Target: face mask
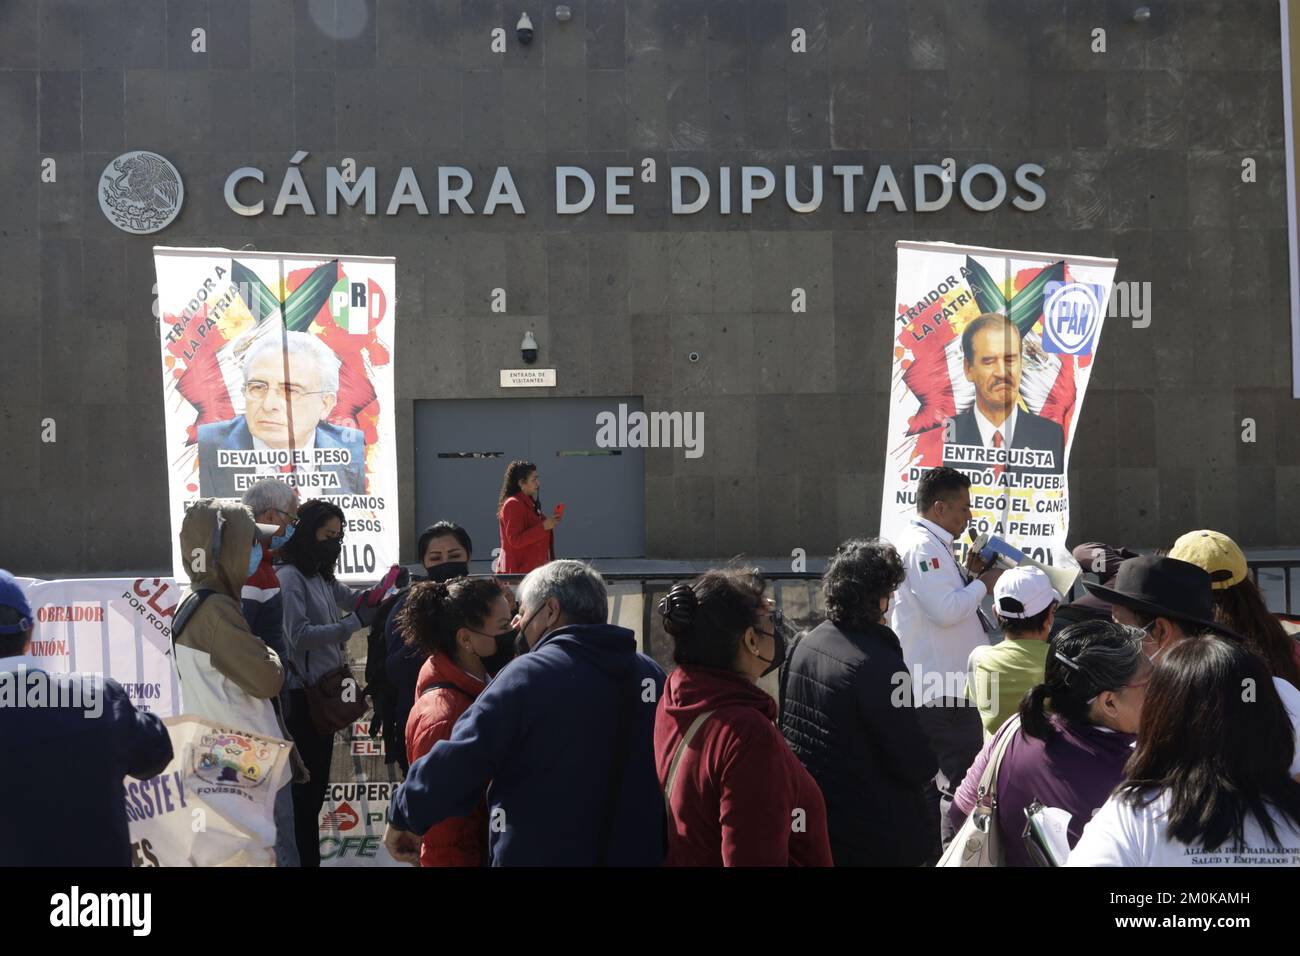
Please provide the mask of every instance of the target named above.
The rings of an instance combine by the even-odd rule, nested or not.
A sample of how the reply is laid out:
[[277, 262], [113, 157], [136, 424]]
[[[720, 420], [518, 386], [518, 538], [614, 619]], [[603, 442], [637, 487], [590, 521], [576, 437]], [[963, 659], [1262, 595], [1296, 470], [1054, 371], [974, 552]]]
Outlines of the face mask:
[[280, 550], [293, 536], [296, 525], [288, 525], [284, 533], [273, 535], [271, 539], [271, 546], [273, 550]]
[[263, 556], [263, 548], [261, 542], [259, 541], [254, 543], [250, 553], [248, 572], [248, 576], [251, 578], [261, 564]]
[[[527, 626], [547, 607], [544, 605], [522, 622], [518, 630], [518, 636], [515, 640], [515, 645], [517, 652], [517, 656], [529, 652], [531, 648], [525, 635]], [[551, 628], [546, 628], [538, 639], [538, 643], [546, 634]]]
[[484, 664], [490, 676], [495, 676], [506, 664], [516, 656], [516, 643], [519, 636], [518, 632], [512, 629], [493, 636], [497, 649], [495, 653], [483, 659]]
[[342, 547], [342, 541], [336, 538], [315, 542], [315, 553], [322, 569], [332, 569], [337, 563]]
[[785, 635], [779, 627], [774, 633], [765, 632], [756, 630], [757, 633], [773, 637], [775, 648], [773, 658], [769, 659], [759, 656], [759, 660], [769, 664], [760, 676], [767, 676], [777, 669], [784, 663], [786, 652]]
[[427, 569], [428, 580], [439, 582], [445, 582], [454, 578], [467, 576], [469, 571], [468, 562], [464, 561], [448, 562], [436, 565]]

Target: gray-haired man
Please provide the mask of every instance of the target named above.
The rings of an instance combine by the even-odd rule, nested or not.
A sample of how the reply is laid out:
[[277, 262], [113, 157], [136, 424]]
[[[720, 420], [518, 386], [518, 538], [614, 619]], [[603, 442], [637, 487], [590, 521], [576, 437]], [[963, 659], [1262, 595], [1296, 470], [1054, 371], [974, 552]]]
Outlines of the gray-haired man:
[[414, 763], [393, 800], [386, 844], [396, 859], [417, 861], [421, 835], [440, 820], [469, 814], [487, 792], [490, 854], [493, 865], [660, 865], [664, 857], [664, 803], [655, 768], [652, 745], [655, 710], [666, 675], [655, 662], [637, 652], [634, 632], [609, 624], [605, 585], [596, 570], [580, 562], [561, 560], [534, 569], [519, 586], [520, 607], [515, 623], [529, 649], [500, 672], [457, 722], [451, 736]]
[[243, 362], [244, 415], [198, 427], [201, 497], [239, 497], [261, 476], [275, 475], [293, 485], [321, 494], [365, 494], [365, 445], [362, 431], [326, 422], [338, 398], [340, 362], [336, 355], [316, 337], [307, 333], [271, 330], [249, 347]]

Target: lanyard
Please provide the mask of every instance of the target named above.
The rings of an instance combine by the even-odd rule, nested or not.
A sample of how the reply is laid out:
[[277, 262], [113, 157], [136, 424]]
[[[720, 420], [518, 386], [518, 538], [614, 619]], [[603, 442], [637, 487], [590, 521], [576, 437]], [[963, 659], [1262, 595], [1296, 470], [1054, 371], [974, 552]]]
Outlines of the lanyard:
[[953, 554], [950, 545], [945, 545], [942, 539], [927, 526], [913, 520], [913, 525], [923, 530], [938, 543], [953, 562], [964, 585], [968, 585], [971, 579]]
[[[952, 553], [951, 546], [944, 544], [943, 540], [928, 527], [914, 520], [911, 524], [923, 530], [935, 540], [948, 555], [953, 562], [964, 586], [968, 586], [973, 580]], [[976, 607], [976, 615], [982, 629], [987, 633], [991, 633], [995, 630], [981, 608]]]

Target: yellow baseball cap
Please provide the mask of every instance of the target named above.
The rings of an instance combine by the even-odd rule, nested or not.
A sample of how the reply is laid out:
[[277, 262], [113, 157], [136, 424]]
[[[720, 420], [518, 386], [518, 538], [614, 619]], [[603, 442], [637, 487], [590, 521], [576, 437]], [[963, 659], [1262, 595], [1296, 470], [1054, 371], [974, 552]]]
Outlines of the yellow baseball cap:
[[1247, 561], [1242, 551], [1231, 538], [1221, 533], [1210, 530], [1199, 530], [1186, 533], [1178, 538], [1168, 556], [1196, 565], [1206, 571], [1211, 577], [1211, 587], [1215, 590], [1225, 589], [1236, 585], [1246, 578], [1248, 571]]

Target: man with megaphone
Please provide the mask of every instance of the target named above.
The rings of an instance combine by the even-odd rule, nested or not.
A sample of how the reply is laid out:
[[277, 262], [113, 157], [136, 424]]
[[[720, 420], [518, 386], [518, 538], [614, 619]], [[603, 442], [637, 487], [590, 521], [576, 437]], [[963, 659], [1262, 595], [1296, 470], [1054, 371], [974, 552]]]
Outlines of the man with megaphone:
[[983, 743], [983, 729], [978, 711], [967, 697], [966, 679], [968, 658], [975, 647], [989, 644], [979, 607], [1003, 571], [971, 548], [963, 567], [954, 556], [954, 538], [964, 533], [972, 521], [969, 478], [953, 468], [941, 467], [927, 471], [920, 477], [916, 497], [918, 513], [895, 543], [907, 573], [891, 611], [890, 625], [900, 640], [919, 720], [938, 761], [939, 771], [927, 792], [933, 823], [933, 855], [936, 861], [944, 844], [954, 835], [946, 814], [952, 796]]

